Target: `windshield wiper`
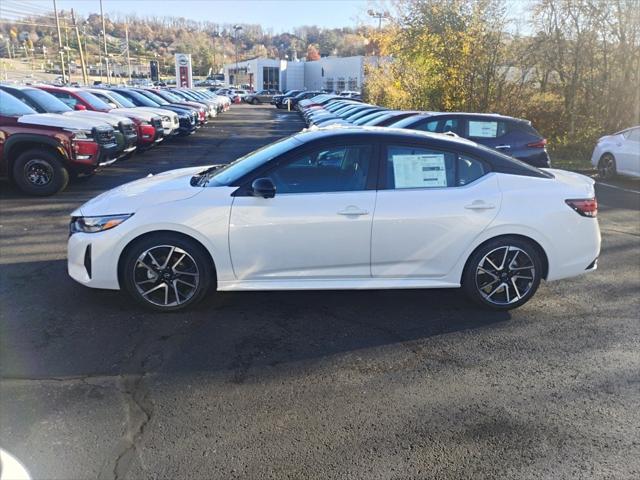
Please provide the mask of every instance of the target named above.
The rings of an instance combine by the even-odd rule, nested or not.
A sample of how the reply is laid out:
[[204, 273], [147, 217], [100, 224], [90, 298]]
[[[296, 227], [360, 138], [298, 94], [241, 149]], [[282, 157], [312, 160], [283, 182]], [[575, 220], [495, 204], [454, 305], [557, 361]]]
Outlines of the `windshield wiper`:
[[210, 167], [196, 174], [191, 178], [190, 182], [191, 186], [205, 186], [209, 179], [209, 175], [218, 169], [224, 166], [223, 164], [218, 164]]

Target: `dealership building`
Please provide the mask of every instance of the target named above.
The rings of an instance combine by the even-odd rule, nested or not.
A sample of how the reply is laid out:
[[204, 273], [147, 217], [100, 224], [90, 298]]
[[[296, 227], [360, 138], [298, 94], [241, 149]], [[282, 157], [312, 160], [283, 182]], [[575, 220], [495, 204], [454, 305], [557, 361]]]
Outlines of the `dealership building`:
[[293, 61], [263, 58], [257, 58], [236, 63], [224, 65], [224, 71], [225, 81], [230, 85], [250, 85], [255, 91], [268, 89], [281, 90], [301, 89], [312, 90], [320, 90], [324, 89], [338, 91], [351, 90], [360, 91], [364, 82], [365, 72], [365, 65], [377, 62], [377, 57], [354, 56], [350, 57], [340, 57], [328, 56], [315, 61]]

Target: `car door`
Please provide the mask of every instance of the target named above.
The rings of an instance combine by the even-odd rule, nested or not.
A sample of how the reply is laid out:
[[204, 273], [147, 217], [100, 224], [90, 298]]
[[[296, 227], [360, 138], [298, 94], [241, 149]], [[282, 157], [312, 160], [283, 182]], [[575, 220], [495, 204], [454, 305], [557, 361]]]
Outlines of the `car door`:
[[391, 143], [384, 147], [381, 158], [381, 188], [378, 192], [372, 231], [372, 277], [405, 278], [436, 278], [445, 276], [454, 266], [471, 243], [494, 219], [500, 207], [501, 198], [496, 175], [491, 173], [485, 163], [469, 156], [441, 150], [420, 144]]
[[634, 175], [640, 175], [640, 128], [634, 128], [624, 132], [622, 135], [617, 136], [616, 141], [616, 145], [617, 151], [615, 155], [617, 162], [618, 172]]
[[[377, 146], [367, 143], [331, 144], [320, 145], [295, 153], [275, 162], [268, 170], [256, 175], [271, 179], [277, 190], [273, 198], [253, 197], [249, 188], [241, 187], [234, 198], [230, 215], [229, 238], [231, 258], [235, 275], [240, 280], [311, 279], [315, 278], [332, 279], [370, 277], [370, 248], [371, 226], [376, 194], [375, 185], [377, 172], [376, 159]], [[249, 186], [256, 177], [249, 179]]]

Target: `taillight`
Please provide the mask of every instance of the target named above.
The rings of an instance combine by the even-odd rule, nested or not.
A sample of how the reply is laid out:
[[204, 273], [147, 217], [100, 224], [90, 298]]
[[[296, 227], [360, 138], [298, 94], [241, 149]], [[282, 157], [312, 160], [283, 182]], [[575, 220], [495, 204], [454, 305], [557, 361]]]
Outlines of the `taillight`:
[[586, 217], [594, 218], [597, 216], [598, 208], [597, 200], [594, 196], [594, 198], [584, 199], [571, 199], [565, 200], [566, 204], [568, 205], [580, 215]]
[[543, 138], [539, 141], [530, 143], [527, 144], [527, 147], [532, 148], [544, 148], [547, 144], [547, 140]]

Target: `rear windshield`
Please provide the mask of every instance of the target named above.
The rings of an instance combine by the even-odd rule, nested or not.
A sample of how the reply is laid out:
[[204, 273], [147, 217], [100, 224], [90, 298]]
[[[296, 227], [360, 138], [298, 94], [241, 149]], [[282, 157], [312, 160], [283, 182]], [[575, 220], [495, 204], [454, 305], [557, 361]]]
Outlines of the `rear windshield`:
[[2, 90], [0, 90], [0, 114], [7, 116], [19, 116], [31, 114], [35, 114], [37, 112], [32, 109], [14, 97]]

